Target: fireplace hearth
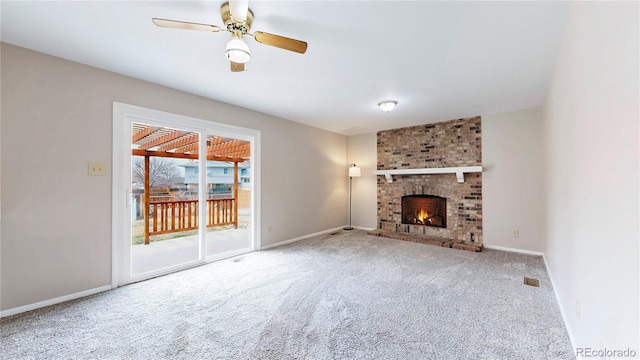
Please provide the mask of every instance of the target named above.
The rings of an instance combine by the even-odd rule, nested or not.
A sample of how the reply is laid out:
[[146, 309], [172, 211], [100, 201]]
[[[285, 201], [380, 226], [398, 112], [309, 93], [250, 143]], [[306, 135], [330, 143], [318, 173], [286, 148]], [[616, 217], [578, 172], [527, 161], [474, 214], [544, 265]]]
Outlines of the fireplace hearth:
[[406, 224], [428, 226], [446, 228], [447, 208], [447, 198], [431, 195], [409, 195], [402, 197], [401, 208], [402, 223]]

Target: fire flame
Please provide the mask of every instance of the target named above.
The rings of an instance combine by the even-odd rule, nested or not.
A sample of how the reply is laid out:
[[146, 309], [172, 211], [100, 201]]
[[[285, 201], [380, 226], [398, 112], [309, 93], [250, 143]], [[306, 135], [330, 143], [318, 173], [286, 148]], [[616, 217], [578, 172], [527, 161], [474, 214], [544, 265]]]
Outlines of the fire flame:
[[430, 217], [426, 210], [422, 209], [420, 209], [420, 210], [416, 212], [416, 215], [417, 223], [423, 224], [427, 223], [426, 222]]

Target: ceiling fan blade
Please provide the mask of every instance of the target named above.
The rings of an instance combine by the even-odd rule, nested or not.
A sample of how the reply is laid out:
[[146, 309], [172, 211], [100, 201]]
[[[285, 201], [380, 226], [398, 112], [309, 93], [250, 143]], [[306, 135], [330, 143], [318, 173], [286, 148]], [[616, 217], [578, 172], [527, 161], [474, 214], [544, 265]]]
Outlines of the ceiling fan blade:
[[233, 19], [239, 22], [243, 22], [247, 19], [248, 7], [248, 0], [229, 0], [229, 8], [231, 15]]
[[276, 47], [295, 52], [303, 54], [307, 51], [307, 44], [306, 42], [277, 35], [257, 31], [253, 35], [254, 39], [260, 43]]
[[221, 31], [221, 28], [215, 25], [203, 24], [172, 20], [156, 18], [151, 19], [155, 25], [162, 27], [181, 29], [194, 30], [204, 31], [217, 32]]
[[244, 63], [241, 63], [231, 62], [231, 71], [234, 72], [241, 72], [245, 71], [245, 67]]

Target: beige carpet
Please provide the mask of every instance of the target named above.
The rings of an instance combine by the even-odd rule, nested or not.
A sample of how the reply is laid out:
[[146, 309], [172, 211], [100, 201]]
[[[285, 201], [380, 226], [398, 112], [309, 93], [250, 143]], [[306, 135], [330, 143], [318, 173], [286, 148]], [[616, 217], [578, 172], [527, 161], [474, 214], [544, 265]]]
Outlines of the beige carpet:
[[[487, 250], [475, 253], [369, 236], [363, 231], [353, 230], [318, 237], [127, 286], [108, 292], [0, 320], [2, 345], [0, 355], [1, 359], [568, 359], [575, 358], [554, 297], [547, 273], [540, 257]], [[540, 288], [523, 285], [523, 276], [540, 279]]]

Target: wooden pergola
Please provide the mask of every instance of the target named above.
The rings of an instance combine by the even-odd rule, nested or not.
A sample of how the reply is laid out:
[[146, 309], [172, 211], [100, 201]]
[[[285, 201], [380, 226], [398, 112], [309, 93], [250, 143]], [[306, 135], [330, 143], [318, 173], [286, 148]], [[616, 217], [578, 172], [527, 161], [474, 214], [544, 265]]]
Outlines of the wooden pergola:
[[[152, 235], [197, 229], [197, 218], [198, 200], [189, 200], [150, 202], [150, 157], [157, 157], [188, 159], [201, 159], [199, 152], [199, 133], [137, 123], [132, 123], [132, 155], [144, 156], [144, 198], [145, 244], [149, 244], [149, 237]], [[234, 166], [234, 175], [233, 198], [208, 200], [208, 227], [227, 225], [232, 224], [238, 227], [238, 163], [244, 162], [250, 159], [250, 141], [222, 137], [214, 135], [207, 135], [206, 144], [206, 161], [215, 161], [232, 162]], [[154, 222], [152, 228], [150, 223], [151, 207], [154, 206]]]

